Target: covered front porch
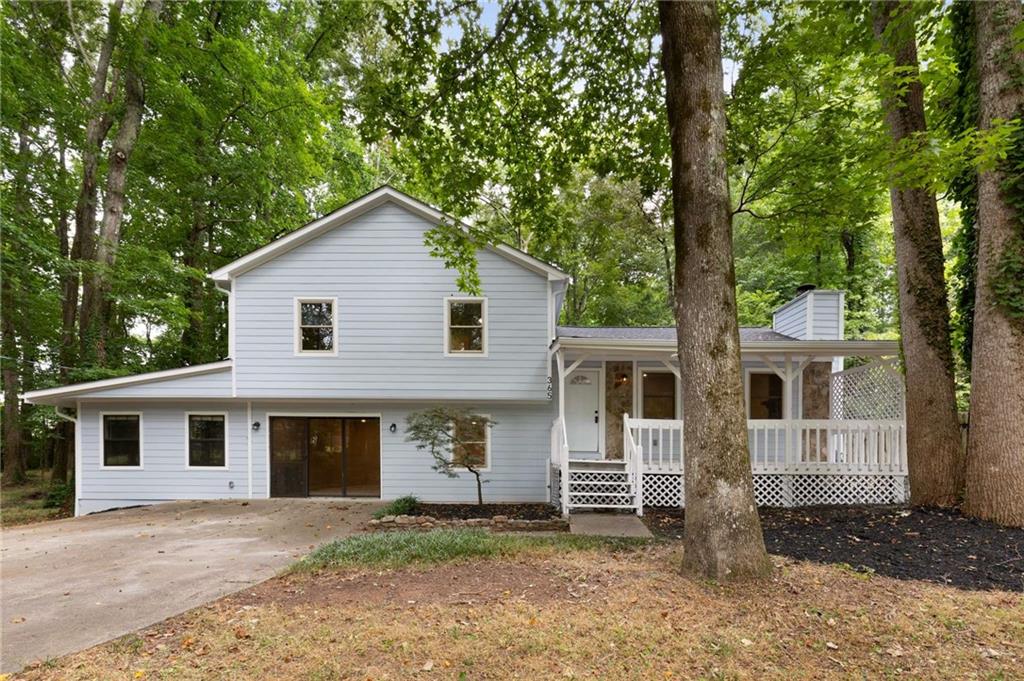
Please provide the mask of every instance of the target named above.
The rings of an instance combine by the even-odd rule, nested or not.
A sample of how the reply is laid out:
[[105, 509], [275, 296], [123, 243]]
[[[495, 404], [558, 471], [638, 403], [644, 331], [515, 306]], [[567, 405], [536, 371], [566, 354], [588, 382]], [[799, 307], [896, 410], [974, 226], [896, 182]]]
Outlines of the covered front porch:
[[[906, 493], [905, 431], [902, 378], [893, 359], [898, 347], [891, 341], [810, 341], [773, 339], [748, 341], [740, 346], [751, 465], [759, 504], [784, 506], [837, 503], [890, 503], [903, 500]], [[658, 342], [599, 343], [591, 339], [561, 339], [552, 354], [557, 383], [558, 412], [552, 426], [552, 462], [559, 484], [552, 489], [563, 509], [605, 507], [630, 509], [642, 514], [643, 506], [683, 506], [682, 479], [684, 457], [682, 388], [674, 343]], [[860, 358], [864, 363], [843, 371], [844, 356]]]

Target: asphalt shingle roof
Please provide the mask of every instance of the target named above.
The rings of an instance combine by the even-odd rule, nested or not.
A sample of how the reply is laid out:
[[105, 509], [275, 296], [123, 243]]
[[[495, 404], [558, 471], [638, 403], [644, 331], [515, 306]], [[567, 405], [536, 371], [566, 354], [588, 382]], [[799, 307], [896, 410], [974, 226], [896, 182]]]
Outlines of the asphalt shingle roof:
[[[558, 334], [559, 338], [582, 338], [612, 340], [671, 341], [676, 340], [676, 327], [590, 327], [558, 326]], [[779, 333], [771, 329], [763, 327], [740, 327], [740, 342], [771, 341], [781, 341], [798, 340], [790, 336]]]

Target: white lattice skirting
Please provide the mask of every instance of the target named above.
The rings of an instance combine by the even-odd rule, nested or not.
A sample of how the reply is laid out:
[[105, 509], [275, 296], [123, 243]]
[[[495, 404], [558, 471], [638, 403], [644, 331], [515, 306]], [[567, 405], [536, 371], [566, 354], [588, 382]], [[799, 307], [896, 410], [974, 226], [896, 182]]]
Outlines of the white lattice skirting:
[[[896, 504], [906, 503], [909, 499], [906, 475], [862, 474], [754, 474], [755, 499], [759, 506], [784, 507], [827, 505], [851, 505]], [[683, 475], [674, 473], [644, 474], [644, 507], [683, 507]], [[560, 504], [559, 470], [552, 469], [552, 504]]]

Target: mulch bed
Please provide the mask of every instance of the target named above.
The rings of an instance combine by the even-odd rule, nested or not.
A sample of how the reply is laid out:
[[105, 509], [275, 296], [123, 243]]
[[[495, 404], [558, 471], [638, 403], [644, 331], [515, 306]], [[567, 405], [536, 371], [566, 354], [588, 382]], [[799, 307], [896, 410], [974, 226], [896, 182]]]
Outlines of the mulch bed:
[[456, 504], [420, 503], [410, 515], [429, 516], [443, 520], [465, 520], [479, 518], [490, 518], [496, 516], [506, 516], [511, 520], [543, 520], [561, 518], [560, 511], [550, 504], [540, 503], [505, 504]]
[[[762, 508], [760, 513], [766, 546], [770, 553], [822, 563], [846, 564], [856, 570], [902, 579], [923, 580], [968, 589], [1000, 589], [1024, 592], [1024, 529], [1014, 529], [965, 517], [957, 511], [884, 507], [807, 507], [794, 509]], [[662, 538], [679, 539], [683, 533], [683, 511], [676, 509], [648, 509], [643, 519], [654, 534]]]

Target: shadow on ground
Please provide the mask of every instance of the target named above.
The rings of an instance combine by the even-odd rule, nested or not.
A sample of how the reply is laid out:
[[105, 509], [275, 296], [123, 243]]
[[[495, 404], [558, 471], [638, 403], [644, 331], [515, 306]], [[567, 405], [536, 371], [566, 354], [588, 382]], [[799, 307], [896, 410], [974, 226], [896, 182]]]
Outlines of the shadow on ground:
[[[774, 554], [822, 563], [845, 564], [858, 571], [883, 575], [899, 579], [922, 580], [975, 590], [996, 589], [1024, 592], [1024, 529], [1007, 528], [966, 517], [956, 511], [891, 507], [808, 507], [791, 509], [765, 508], [760, 511], [767, 550]], [[683, 533], [683, 512], [678, 509], [649, 509], [643, 518], [655, 535], [663, 538], [680, 539]]]

